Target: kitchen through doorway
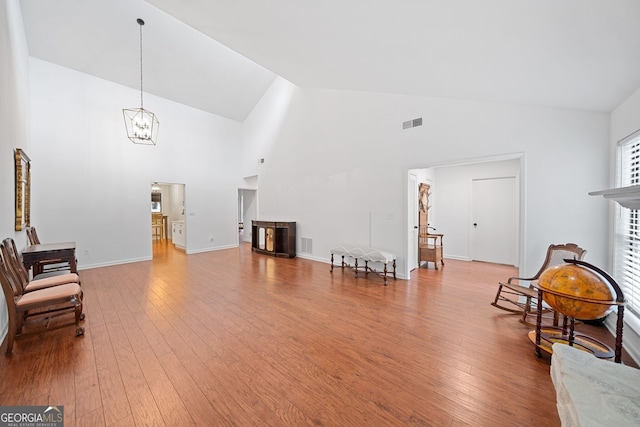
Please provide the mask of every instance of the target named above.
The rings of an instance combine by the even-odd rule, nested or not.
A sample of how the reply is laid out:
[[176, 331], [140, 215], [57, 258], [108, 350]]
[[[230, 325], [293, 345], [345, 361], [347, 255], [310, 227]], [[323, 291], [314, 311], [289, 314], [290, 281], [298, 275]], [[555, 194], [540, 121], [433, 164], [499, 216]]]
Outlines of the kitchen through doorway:
[[185, 206], [185, 184], [175, 183], [152, 182], [151, 187], [151, 235], [155, 257], [157, 248], [175, 249], [185, 251], [187, 246], [186, 235]]

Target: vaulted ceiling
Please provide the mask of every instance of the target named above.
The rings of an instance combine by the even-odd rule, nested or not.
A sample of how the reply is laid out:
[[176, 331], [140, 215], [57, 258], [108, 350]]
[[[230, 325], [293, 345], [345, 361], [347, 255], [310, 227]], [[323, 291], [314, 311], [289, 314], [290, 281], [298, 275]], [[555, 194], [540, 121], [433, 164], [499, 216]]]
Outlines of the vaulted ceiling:
[[240, 0], [234, 1], [176, 0], [21, 0], [29, 55], [139, 90], [139, 28], [135, 18], [144, 18], [144, 91], [242, 122], [278, 74], [300, 87], [339, 89], [557, 107], [609, 112], [640, 87], [640, 2], [633, 0], [330, 0], [311, 2], [304, 0]]

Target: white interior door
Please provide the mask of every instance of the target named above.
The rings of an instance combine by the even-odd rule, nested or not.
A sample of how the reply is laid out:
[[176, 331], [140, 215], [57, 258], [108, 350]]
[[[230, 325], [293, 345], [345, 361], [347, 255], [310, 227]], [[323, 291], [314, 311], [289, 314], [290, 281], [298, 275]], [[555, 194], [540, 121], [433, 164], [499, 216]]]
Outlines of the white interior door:
[[517, 265], [518, 253], [518, 243], [517, 214], [518, 210], [516, 181], [516, 177], [472, 180], [471, 227], [471, 254], [473, 260], [513, 265]]
[[418, 199], [417, 176], [410, 174], [408, 182], [408, 228], [409, 226], [408, 235], [408, 270], [410, 271], [418, 267]]
[[239, 203], [240, 214], [243, 222], [243, 231], [241, 234], [242, 241], [249, 243], [252, 241], [252, 220], [257, 220], [257, 190], [241, 189], [238, 196], [242, 198], [242, 204]]

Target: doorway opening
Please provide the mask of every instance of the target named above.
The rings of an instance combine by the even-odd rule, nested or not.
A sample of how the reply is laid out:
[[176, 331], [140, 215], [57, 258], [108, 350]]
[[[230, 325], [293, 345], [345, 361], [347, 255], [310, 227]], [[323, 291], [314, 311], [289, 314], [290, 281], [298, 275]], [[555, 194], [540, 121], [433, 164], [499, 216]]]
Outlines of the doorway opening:
[[[419, 245], [418, 240], [420, 184], [429, 184], [429, 225], [440, 234], [445, 234], [446, 240], [443, 246], [444, 258], [463, 260], [479, 260], [511, 265], [518, 267], [522, 259], [522, 243], [521, 238], [524, 225], [522, 203], [522, 192], [524, 188], [521, 177], [524, 159], [522, 153], [490, 159], [470, 160], [454, 164], [437, 165], [408, 170], [407, 181], [408, 185], [407, 218], [407, 277], [411, 271], [419, 266]], [[499, 244], [501, 251], [495, 252], [496, 240], [486, 236], [499, 236], [504, 239], [504, 244]]]
[[186, 251], [185, 191], [185, 185], [177, 183], [169, 183], [153, 182], [151, 185], [151, 235], [154, 258], [170, 250], [176, 250]]
[[252, 221], [257, 219], [257, 190], [253, 189], [238, 189], [238, 241], [239, 245], [246, 243], [251, 243], [252, 239], [252, 226], [251, 228]]

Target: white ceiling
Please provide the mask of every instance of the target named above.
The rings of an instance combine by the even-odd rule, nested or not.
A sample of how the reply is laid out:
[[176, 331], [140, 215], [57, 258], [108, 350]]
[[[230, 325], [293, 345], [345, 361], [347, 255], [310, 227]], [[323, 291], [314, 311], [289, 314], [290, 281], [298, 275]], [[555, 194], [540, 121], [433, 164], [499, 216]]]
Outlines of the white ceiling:
[[[152, 94], [238, 121], [244, 120], [272, 82], [276, 75], [142, 0], [22, 0], [21, 5], [29, 52], [31, 56], [140, 90], [140, 28], [135, 19], [142, 18], [145, 22], [143, 29], [143, 60], [144, 92]], [[122, 108], [133, 108], [140, 105], [127, 105]], [[152, 110], [152, 105], [144, 104]]]
[[135, 19], [144, 18], [144, 91], [242, 122], [277, 74], [302, 87], [331, 88], [547, 106], [609, 112], [640, 87], [640, 0], [364, 0], [238, 0], [234, 1], [176, 0], [25, 0], [21, 1], [30, 55], [93, 75], [139, 89], [139, 29]]

